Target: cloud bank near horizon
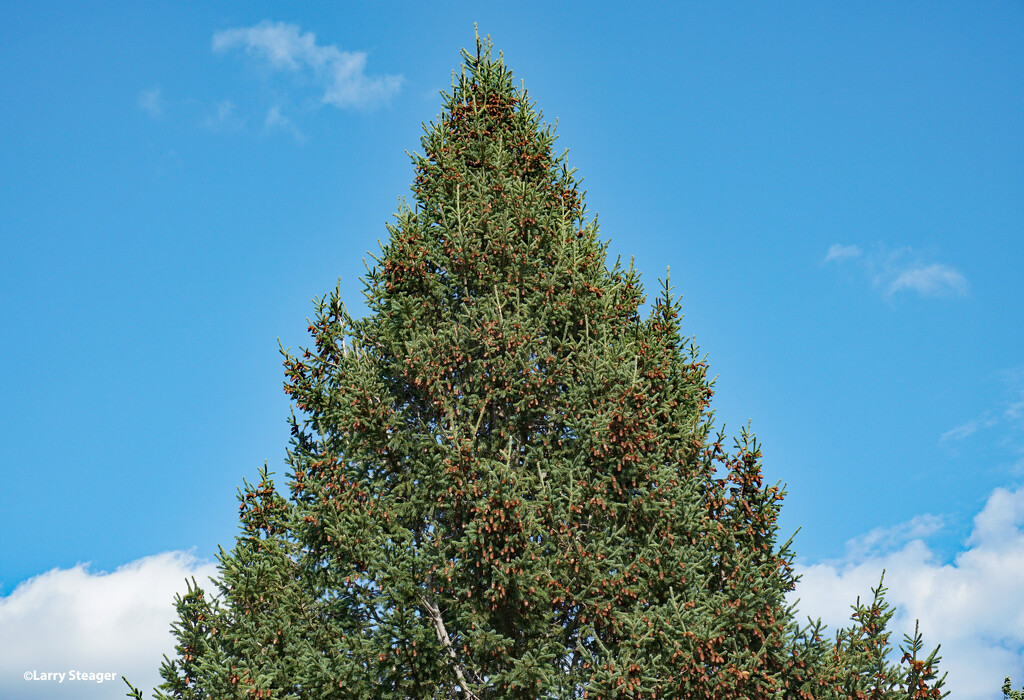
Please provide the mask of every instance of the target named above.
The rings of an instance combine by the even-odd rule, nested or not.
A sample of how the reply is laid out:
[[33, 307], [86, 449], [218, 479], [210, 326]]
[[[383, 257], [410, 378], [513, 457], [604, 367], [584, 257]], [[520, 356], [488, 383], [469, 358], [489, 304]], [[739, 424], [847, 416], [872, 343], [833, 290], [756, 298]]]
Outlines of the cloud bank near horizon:
[[[987, 700], [998, 696], [1004, 676], [1011, 675], [1017, 688], [1024, 682], [1024, 547], [1024, 487], [995, 489], [974, 519], [972, 533], [952, 562], [940, 562], [924, 540], [943, 526], [940, 518], [925, 514], [893, 528], [878, 528], [850, 541], [843, 559], [794, 566], [802, 578], [789, 602], [799, 601], [799, 618], [820, 617], [832, 633], [849, 622], [850, 607], [858, 596], [866, 600], [884, 570], [888, 602], [896, 608], [890, 635], [894, 658], [905, 633], [913, 632], [915, 619], [919, 619], [927, 650], [941, 643], [942, 669], [950, 674], [946, 686], [958, 700]], [[86, 565], [52, 570], [22, 583], [0, 601], [0, 697], [95, 700], [123, 694], [122, 675], [147, 692], [159, 682], [158, 668], [163, 655], [173, 653], [174, 594], [185, 590], [185, 580], [194, 577], [204, 588], [216, 565], [177, 550], [142, 558], [110, 572], [91, 572]], [[24, 673], [70, 670], [117, 673], [116, 682], [24, 681]]]
[[927, 652], [940, 644], [940, 669], [949, 674], [946, 687], [953, 697], [964, 700], [986, 700], [999, 697], [1004, 676], [1011, 675], [1016, 688], [1024, 681], [1024, 558], [1024, 485], [1015, 489], [997, 488], [991, 493], [983, 509], [974, 518], [972, 533], [952, 562], [941, 562], [923, 539], [942, 526], [936, 516], [921, 516], [890, 529], [877, 529], [849, 542], [844, 559], [794, 566], [802, 579], [788, 600], [798, 603], [800, 619], [820, 617], [832, 633], [849, 623], [850, 607], [859, 596], [862, 601], [871, 597], [870, 588], [877, 586], [884, 569], [887, 601], [896, 609], [889, 636], [894, 651], [919, 620]]
[[[186, 590], [186, 580], [193, 578], [207, 590], [207, 579], [215, 573], [215, 564], [197, 559], [189, 553], [177, 551], [145, 557], [121, 566], [113, 572], [93, 572], [83, 563], [69, 569], [55, 569], [20, 583], [10, 594], [0, 600], [0, 697], [27, 700], [104, 700], [123, 696], [127, 690], [121, 675], [146, 693], [159, 683], [159, 666], [164, 654], [172, 654], [175, 644], [169, 628], [175, 617], [174, 596]], [[115, 678], [101, 683], [84, 680], [26, 680], [26, 674], [66, 673], [73, 669], [85, 673], [113, 673]]]

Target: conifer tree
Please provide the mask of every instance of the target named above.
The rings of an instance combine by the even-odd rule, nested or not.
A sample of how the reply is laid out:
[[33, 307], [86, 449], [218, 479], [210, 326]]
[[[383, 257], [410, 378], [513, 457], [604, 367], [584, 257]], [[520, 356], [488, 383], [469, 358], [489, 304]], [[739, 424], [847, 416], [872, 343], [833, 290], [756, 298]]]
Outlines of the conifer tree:
[[885, 601], [884, 571], [879, 585], [872, 589], [872, 601], [863, 605], [859, 598], [852, 607], [851, 625], [836, 632], [834, 643], [819, 667], [821, 676], [828, 679], [827, 691], [816, 696], [826, 698], [865, 698], [871, 700], [891, 700], [941, 698], [947, 695], [941, 689], [945, 682], [945, 675], [937, 678], [938, 647], [925, 659], [917, 658], [924, 646], [917, 626], [914, 636], [907, 635], [900, 649], [903, 653], [900, 663], [908, 664], [905, 670], [888, 658], [891, 649], [889, 623], [896, 611]]
[[[286, 390], [295, 402], [286, 497], [279, 494], [266, 470], [240, 494], [242, 530], [232, 551], [222, 553], [215, 597], [194, 586], [178, 601], [177, 658], [165, 662], [160, 698], [784, 698], [859, 697], [869, 685], [891, 698], [895, 688], [931, 691], [935, 654], [916, 667], [920, 638], [911, 643], [911, 679], [885, 663], [881, 587], [871, 607], [856, 612], [859, 627], [830, 644], [822, 641], [820, 625], [800, 629], [783, 597], [795, 586], [789, 543], [776, 539], [782, 489], [762, 483], [760, 447], [745, 430], [730, 451], [712, 425], [706, 361], [681, 331], [679, 303], [666, 279], [644, 318], [645, 295], [636, 270], [610, 261], [565, 155], [553, 156], [554, 135], [488, 42], [478, 41], [422, 140], [423, 154], [415, 156], [414, 206], [401, 205], [387, 243], [365, 279], [368, 316], [351, 317], [336, 291], [316, 301], [311, 348], [285, 356]], [[878, 684], [859, 673], [879, 673]]]

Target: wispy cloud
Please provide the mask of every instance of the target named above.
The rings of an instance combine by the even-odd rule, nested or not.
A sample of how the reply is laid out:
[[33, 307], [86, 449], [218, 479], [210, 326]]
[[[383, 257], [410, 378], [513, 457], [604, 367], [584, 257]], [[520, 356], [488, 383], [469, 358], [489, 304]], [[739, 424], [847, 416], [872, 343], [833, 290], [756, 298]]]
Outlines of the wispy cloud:
[[239, 127], [244, 124], [244, 119], [237, 116], [237, 106], [232, 100], [226, 99], [218, 102], [213, 112], [204, 116], [201, 122], [205, 128], [214, 130], [226, 128], [234, 128]]
[[162, 91], [160, 88], [151, 88], [139, 92], [137, 100], [139, 107], [151, 117], [157, 118], [163, 115], [164, 111]]
[[872, 553], [889, 552], [900, 548], [909, 542], [927, 537], [941, 530], [943, 526], [943, 518], [933, 515], [927, 514], [916, 516], [911, 520], [889, 528], [879, 527], [846, 542], [846, 559], [860, 559]]
[[977, 432], [981, 429], [989, 428], [994, 426], [999, 422], [990, 414], [987, 413], [956, 426], [942, 434], [940, 438], [940, 443], [946, 444], [966, 439]]
[[927, 515], [886, 532], [907, 540], [895, 550], [889, 549], [895, 540], [887, 535], [870, 534], [851, 543], [844, 560], [795, 567], [802, 578], [790, 600], [800, 599], [799, 610], [802, 616], [820, 617], [833, 630], [849, 624], [850, 606], [858, 596], [867, 598], [884, 568], [888, 602], [899, 607], [893, 621], [891, 640], [901, 641], [904, 633], [913, 631], [915, 619], [919, 619], [929, 649], [941, 643], [942, 669], [949, 672], [947, 686], [952, 696], [965, 700], [987, 700], [997, 696], [1003, 677], [1011, 674], [1018, 685], [1024, 681], [1024, 588], [1019, 584], [1024, 577], [1024, 486], [1015, 490], [1000, 488], [993, 491], [981, 512], [974, 519], [973, 532], [952, 564], [941, 563], [923, 539], [937, 523]]
[[[990, 398], [986, 410], [944, 432], [939, 439], [939, 444], [956, 454], [961, 443], [970, 444], [973, 448], [977, 446], [975, 435], [985, 430], [987, 441], [997, 447], [1003, 454], [997, 459], [1010, 461], [1018, 466], [1024, 466], [1024, 366], [998, 372], [996, 376], [997, 396]], [[976, 388], [977, 394], [989, 391], [983, 383]]]
[[295, 73], [308, 73], [322, 90], [321, 102], [341, 108], [369, 108], [386, 102], [399, 91], [403, 81], [402, 75], [387, 75], [371, 76], [366, 73], [367, 53], [343, 51], [333, 44], [318, 44], [314, 33], [302, 31], [297, 25], [265, 21], [253, 26], [227, 29], [215, 33], [212, 42], [213, 50], [218, 53], [240, 48], [250, 55], [264, 61], [274, 70]]
[[851, 245], [833, 244], [828, 250], [823, 262], [828, 262], [850, 258], [859, 258], [862, 253], [861, 249], [855, 245]]
[[[185, 579], [193, 577], [203, 586], [216, 567], [182, 552], [170, 552], [136, 560], [110, 573], [92, 572], [84, 564], [68, 569], [55, 569], [22, 583], [0, 602], [0, 697], [26, 700], [64, 698], [78, 700], [97, 700], [124, 695], [126, 688], [120, 678], [122, 674], [139, 687], [149, 689], [159, 683], [158, 670], [163, 653], [172, 654], [175, 643], [169, 629], [175, 614], [173, 605], [174, 593], [185, 591]], [[116, 674], [116, 679], [108, 682], [25, 680], [25, 673], [66, 672], [71, 669], [87, 672]]]
[[887, 298], [902, 293], [912, 292], [925, 297], [965, 296], [969, 290], [969, 285], [963, 274], [949, 265], [927, 260], [909, 248], [893, 250], [878, 245], [867, 254], [858, 245], [846, 245], [837, 243], [830, 246], [822, 262], [839, 264], [845, 261], [852, 261], [867, 277], [873, 286]]
[[296, 141], [301, 143], [305, 141], [305, 136], [294, 124], [288, 117], [282, 114], [280, 107], [275, 105], [268, 110], [264, 124], [267, 129], [281, 129], [291, 134]]
[[903, 290], [913, 290], [924, 296], [965, 295], [968, 290], [967, 281], [961, 273], [950, 267], [942, 264], [933, 263], [925, 266], [915, 266], [899, 271], [895, 278], [888, 284], [887, 291], [890, 295]]
[[999, 372], [999, 378], [1002, 383], [1008, 398], [1003, 407], [1003, 414], [1006, 419], [1016, 422], [1019, 428], [1024, 428], [1024, 365]]

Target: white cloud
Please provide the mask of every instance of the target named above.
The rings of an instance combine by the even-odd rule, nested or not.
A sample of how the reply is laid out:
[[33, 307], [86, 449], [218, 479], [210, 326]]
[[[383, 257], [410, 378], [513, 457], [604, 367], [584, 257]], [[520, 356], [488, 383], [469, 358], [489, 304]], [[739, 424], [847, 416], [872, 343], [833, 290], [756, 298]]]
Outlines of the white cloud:
[[944, 443], [953, 440], [962, 440], [972, 435], [977, 431], [981, 424], [977, 418], [957, 426], [942, 434], [940, 438], [940, 443]]
[[916, 516], [911, 520], [889, 528], [879, 527], [846, 542], [846, 559], [860, 559], [872, 553], [888, 552], [899, 548], [909, 542], [925, 538], [941, 530], [943, 526], [942, 518], [929, 514]]
[[138, 98], [138, 104], [140, 108], [153, 118], [157, 118], [162, 116], [164, 110], [162, 92], [161, 88], [153, 88], [140, 91]]
[[265, 120], [265, 127], [268, 129], [277, 128], [282, 129], [292, 134], [296, 141], [301, 143], [305, 141], [305, 136], [294, 124], [287, 116], [283, 115], [279, 107], [275, 105], [268, 110]]
[[849, 623], [850, 606], [859, 595], [863, 600], [870, 597], [870, 588], [876, 585], [884, 568], [888, 602], [896, 608], [890, 640], [898, 644], [906, 633], [912, 633], [915, 619], [920, 619], [927, 651], [941, 643], [941, 669], [949, 672], [946, 689], [959, 700], [997, 699], [1004, 676], [1011, 675], [1017, 688], [1024, 682], [1024, 555], [1024, 487], [1013, 490], [998, 488], [991, 494], [983, 510], [975, 517], [972, 533], [953, 563], [941, 563], [920, 536], [929, 535], [936, 522], [922, 517], [895, 529], [897, 538], [913, 537], [894, 551], [866, 551], [864, 543], [892, 544], [892, 537], [872, 533], [852, 543], [844, 560], [795, 567], [802, 578], [790, 600], [800, 598], [799, 609], [801, 616], [821, 617], [832, 631]]
[[[1007, 473], [1020, 473], [1018, 468], [1024, 465], [1024, 367], [1017, 367], [997, 373], [999, 397], [990, 399], [990, 407], [979, 415], [948, 430], [940, 436], [939, 443], [956, 455], [959, 442], [967, 443], [975, 434], [985, 430], [987, 441], [996, 446], [1003, 452], [1003, 459], [1008, 459], [1008, 463], [1015, 465], [1007, 469]], [[984, 383], [974, 391], [978, 393], [987, 391]]]
[[950, 442], [963, 440], [974, 434], [979, 430], [993, 427], [999, 422], [987, 413], [977, 418], [972, 419], [949, 430], [942, 434], [939, 440], [940, 444], [945, 444]]
[[876, 246], [867, 254], [858, 245], [832, 244], [821, 263], [845, 260], [855, 261], [858, 269], [868, 276], [875, 288], [887, 298], [903, 292], [914, 292], [922, 296], [931, 297], [965, 296], [969, 290], [969, 285], [963, 274], [949, 265], [924, 260], [910, 248], [891, 250], [884, 246]]
[[968, 290], [967, 281], [961, 273], [950, 267], [942, 264], [934, 263], [929, 265], [911, 267], [898, 272], [895, 278], [888, 285], [888, 295], [904, 290], [913, 290], [925, 296], [965, 295]]
[[860, 257], [862, 253], [861, 249], [855, 245], [849, 245], [833, 244], [828, 250], [824, 260], [826, 263], [832, 261]]
[[1009, 399], [1004, 407], [1003, 417], [1020, 428], [1024, 428], [1024, 366], [1009, 369], [1001, 373], [1001, 378]]
[[236, 116], [237, 105], [228, 98], [217, 103], [216, 108], [214, 112], [205, 116], [202, 120], [202, 126], [215, 130], [225, 128], [237, 128], [243, 124], [244, 120]]
[[298, 73], [308, 71], [323, 90], [322, 102], [341, 108], [357, 107], [366, 108], [387, 101], [400, 89], [403, 79], [400, 75], [367, 76], [366, 71], [367, 53], [342, 51], [334, 45], [319, 45], [313, 32], [302, 32], [297, 25], [265, 21], [253, 26], [228, 29], [216, 32], [213, 37], [212, 45], [215, 52], [223, 52], [236, 48], [243, 48], [248, 54], [265, 60], [273, 69]]
[[[122, 697], [127, 689], [120, 677], [124, 674], [134, 685], [147, 691], [159, 683], [158, 670], [163, 654], [173, 654], [174, 640], [169, 628], [175, 616], [173, 601], [175, 593], [185, 591], [185, 579], [194, 577], [205, 589], [208, 577], [215, 573], [215, 564], [199, 561], [185, 552], [170, 552], [136, 560], [110, 573], [91, 572], [86, 565], [52, 570], [22, 583], [0, 602], [0, 697], [26, 700], [64, 698], [79, 700]], [[71, 669], [86, 672], [109, 672], [117, 675], [113, 682], [25, 680], [25, 673], [65, 672]]]

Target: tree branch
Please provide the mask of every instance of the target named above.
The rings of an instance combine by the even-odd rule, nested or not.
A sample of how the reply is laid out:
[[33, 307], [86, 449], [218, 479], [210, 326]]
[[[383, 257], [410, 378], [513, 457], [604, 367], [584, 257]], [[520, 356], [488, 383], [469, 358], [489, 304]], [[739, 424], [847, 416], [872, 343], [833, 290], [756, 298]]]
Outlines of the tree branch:
[[456, 654], [445, 626], [438, 607], [428, 595], [422, 594], [420, 599], [433, 622], [438, 640], [442, 646], [448, 653], [460, 685], [467, 698], [474, 700], [480, 700], [469, 688], [462, 666], [458, 663]]

